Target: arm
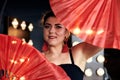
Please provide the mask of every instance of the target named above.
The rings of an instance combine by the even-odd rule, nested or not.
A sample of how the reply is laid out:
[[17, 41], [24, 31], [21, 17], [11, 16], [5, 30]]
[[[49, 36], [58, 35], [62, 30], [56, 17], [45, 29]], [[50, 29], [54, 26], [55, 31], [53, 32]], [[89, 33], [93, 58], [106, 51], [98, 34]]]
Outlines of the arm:
[[83, 43], [80, 43], [73, 47], [73, 51], [74, 50], [77, 56], [77, 54], [80, 55], [80, 54], [84, 57], [85, 57], [86, 60], [91, 57], [98, 53], [98, 52], [102, 50], [102, 48], [89, 44], [85, 42], [81, 42]]
[[72, 47], [72, 52], [75, 64], [79, 66], [80, 67], [82, 71], [84, 71], [87, 59], [93, 56], [98, 53], [98, 52], [102, 50], [102, 48], [95, 46], [92, 45], [85, 42], [83, 42], [76, 45], [77, 46]]

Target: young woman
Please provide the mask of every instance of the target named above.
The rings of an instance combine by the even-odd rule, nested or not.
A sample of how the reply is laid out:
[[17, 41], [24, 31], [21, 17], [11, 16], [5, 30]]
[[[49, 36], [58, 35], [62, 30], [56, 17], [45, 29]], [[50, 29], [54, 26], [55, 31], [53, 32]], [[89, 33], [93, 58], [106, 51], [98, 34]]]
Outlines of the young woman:
[[100, 48], [84, 42], [80, 43], [75, 46], [74, 46], [67, 50], [68, 49], [63, 49], [66, 48], [66, 44], [65, 43], [67, 40], [70, 34], [70, 32], [61, 24], [60, 23], [57, 19], [52, 11], [49, 12], [48, 11], [44, 17], [43, 16], [42, 23], [44, 27], [43, 28], [44, 42], [45, 42], [43, 46], [43, 53], [44, 55], [50, 62], [55, 64], [59, 66], [64, 69], [64, 70], [71, 79], [72, 80], [83, 80], [84, 71], [86, 62], [88, 58], [89, 58], [100, 51], [103, 48]]

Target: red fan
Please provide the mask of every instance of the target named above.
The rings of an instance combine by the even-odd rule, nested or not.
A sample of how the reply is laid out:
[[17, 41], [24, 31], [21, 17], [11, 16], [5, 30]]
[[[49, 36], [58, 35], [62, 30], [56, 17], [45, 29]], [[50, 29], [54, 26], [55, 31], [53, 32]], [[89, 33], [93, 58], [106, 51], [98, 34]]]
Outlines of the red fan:
[[80, 38], [89, 43], [94, 45], [106, 48], [115, 48], [120, 49], [120, 32], [119, 34], [120, 28], [120, 0], [49, 0], [50, 2], [51, 7], [53, 11], [62, 24], [66, 26], [66, 28], [72, 32], [72, 33], [76, 35]]
[[21, 40], [15, 37], [7, 36], [9, 35], [0, 34], [0, 80], [69, 80], [69, 78], [63, 70], [59, 67], [47, 61], [47, 60], [38, 50], [31, 46], [27, 44], [23, 44]]

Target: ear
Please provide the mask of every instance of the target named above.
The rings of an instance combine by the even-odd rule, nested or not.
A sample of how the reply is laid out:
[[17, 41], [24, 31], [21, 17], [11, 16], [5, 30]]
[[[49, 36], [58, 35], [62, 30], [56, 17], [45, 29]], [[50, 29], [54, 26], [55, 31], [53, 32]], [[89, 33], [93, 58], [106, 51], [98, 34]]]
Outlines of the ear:
[[66, 28], [66, 35], [65, 33], [67, 40], [69, 38], [70, 34], [70, 33]]

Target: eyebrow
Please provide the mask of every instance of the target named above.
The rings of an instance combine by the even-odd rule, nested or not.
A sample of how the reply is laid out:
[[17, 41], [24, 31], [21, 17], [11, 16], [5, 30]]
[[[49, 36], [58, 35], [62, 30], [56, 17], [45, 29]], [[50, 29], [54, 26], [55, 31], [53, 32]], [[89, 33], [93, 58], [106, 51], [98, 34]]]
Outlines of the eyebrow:
[[48, 25], [52, 25], [48, 23], [43, 24], [46, 25], [47, 24]]
[[58, 23], [59, 24], [54, 24], [57, 25], [62, 25]]
[[[52, 25], [49, 23], [45, 23], [45, 25]], [[58, 23], [56, 24], [54, 25], [62, 25]]]

